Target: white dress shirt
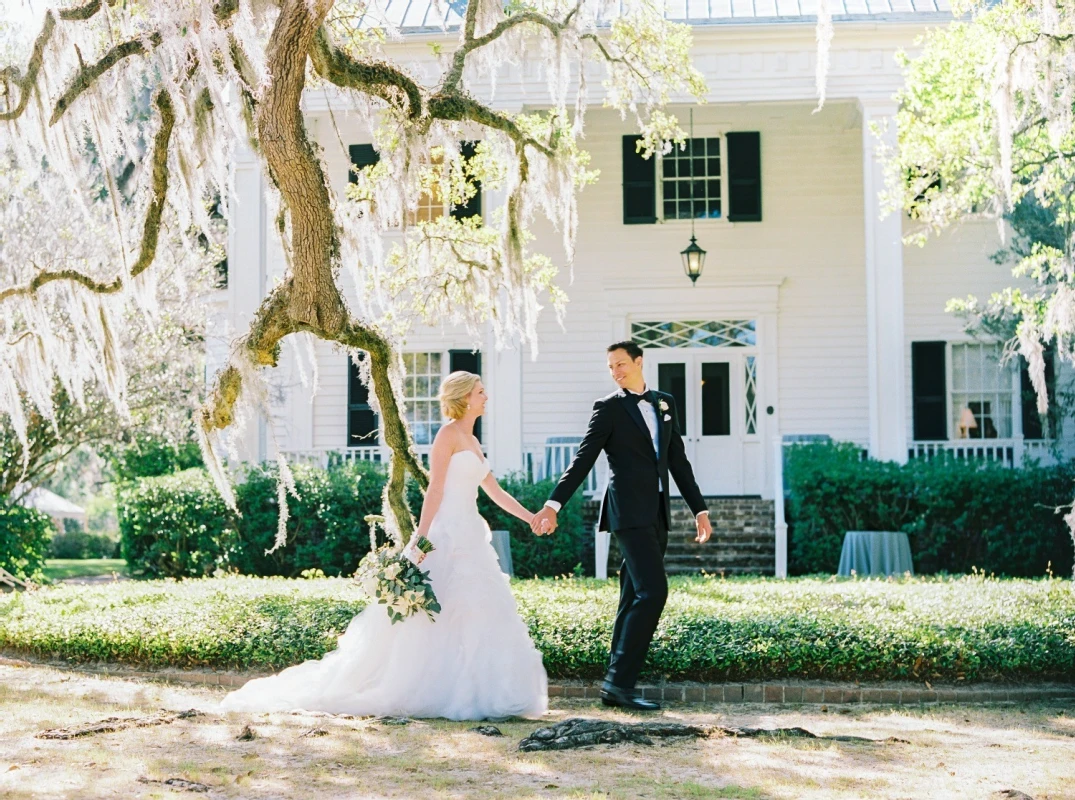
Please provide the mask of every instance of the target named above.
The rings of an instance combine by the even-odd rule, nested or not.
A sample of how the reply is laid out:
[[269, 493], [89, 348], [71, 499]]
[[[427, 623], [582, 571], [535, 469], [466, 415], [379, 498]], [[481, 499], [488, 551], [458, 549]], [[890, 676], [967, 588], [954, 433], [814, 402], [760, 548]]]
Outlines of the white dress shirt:
[[[655, 453], [659, 455], [658, 421], [657, 417], [658, 411], [655, 405], [639, 394], [638, 407], [649, 432], [654, 447]], [[554, 500], [549, 500], [544, 504], [557, 512], [561, 509], [561, 504]], [[663, 482], [659, 479], [659, 493], [664, 491]], [[702, 514], [709, 514], [708, 509], [697, 514], [695, 519]], [[629, 394], [636, 394], [628, 390], [624, 390]], [[648, 390], [643, 386], [643, 394]]]

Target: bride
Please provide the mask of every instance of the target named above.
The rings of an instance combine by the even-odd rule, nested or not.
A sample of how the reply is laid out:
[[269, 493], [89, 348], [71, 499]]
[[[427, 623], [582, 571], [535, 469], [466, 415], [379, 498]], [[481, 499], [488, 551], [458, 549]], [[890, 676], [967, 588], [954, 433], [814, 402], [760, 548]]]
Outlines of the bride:
[[466, 720], [515, 716], [540, 717], [547, 709], [547, 679], [540, 653], [536, 650], [519, 615], [506, 577], [500, 570], [487, 523], [479, 516], [476, 502], [478, 485], [503, 509], [528, 523], [534, 516], [498, 484], [472, 430], [488, 399], [478, 374], [454, 372], [443, 381], [439, 396], [443, 413], [452, 419], [437, 433], [430, 453], [430, 480], [415, 537], [426, 536], [436, 548], [428, 555], [412, 552], [413, 561], [422, 561], [442, 609], [432, 622], [421, 613], [393, 626], [383, 606], [373, 603], [353, 618], [334, 651], [269, 677], [252, 680], [223, 700], [222, 709], [249, 711], [305, 710], [358, 715], [389, 715]]

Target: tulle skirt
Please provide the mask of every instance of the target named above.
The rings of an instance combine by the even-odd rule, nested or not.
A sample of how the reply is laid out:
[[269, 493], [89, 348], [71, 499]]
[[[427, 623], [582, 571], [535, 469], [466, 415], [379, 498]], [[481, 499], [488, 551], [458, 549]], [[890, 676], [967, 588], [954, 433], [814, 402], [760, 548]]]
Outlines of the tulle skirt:
[[429, 533], [436, 548], [423, 562], [443, 610], [431, 622], [423, 613], [392, 625], [383, 606], [372, 604], [353, 618], [335, 650], [319, 660], [311, 660], [266, 678], [253, 679], [222, 701], [223, 710], [260, 711], [304, 710], [359, 715], [386, 715], [467, 720], [514, 716], [536, 718], [547, 711], [547, 677], [540, 657], [519, 614], [506, 576], [500, 571], [487, 525], [476, 512], [437, 517]]

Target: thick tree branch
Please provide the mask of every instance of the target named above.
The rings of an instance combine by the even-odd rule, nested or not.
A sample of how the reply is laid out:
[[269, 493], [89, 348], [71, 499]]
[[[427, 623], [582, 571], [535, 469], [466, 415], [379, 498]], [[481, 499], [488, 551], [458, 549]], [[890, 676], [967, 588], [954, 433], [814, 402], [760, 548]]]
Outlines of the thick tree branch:
[[555, 156], [551, 148], [526, 135], [510, 117], [492, 110], [487, 106], [460, 92], [447, 95], [440, 92], [429, 99], [428, 108], [430, 116], [435, 119], [458, 121], [471, 121], [504, 132], [518, 144], [532, 147], [550, 158]]
[[513, 28], [523, 24], [533, 24], [545, 27], [555, 36], [559, 36], [568, 26], [581, 6], [577, 4], [560, 22], [538, 12], [525, 11], [514, 14], [503, 20], [487, 33], [479, 37], [475, 37], [477, 1], [468, 4], [464, 28], [464, 43], [454, 52], [452, 68], [447, 74], [443, 83], [443, 92], [452, 93], [457, 89], [462, 77], [467, 56], [472, 52], [497, 40]]
[[323, 20], [328, 4], [320, 1], [314, 8], [305, 0], [284, 0], [267, 46], [267, 68], [269, 80], [257, 107], [257, 126], [259, 141], [270, 175], [291, 214], [291, 242], [294, 284], [290, 293], [290, 317], [331, 338], [342, 330], [347, 320], [347, 312], [335, 282], [340, 246], [327, 181], [319, 158], [307, 136], [302, 115], [301, 100], [306, 78], [306, 64], [314, 37]]
[[[0, 79], [3, 83], [8, 110], [0, 115], [0, 121], [16, 120], [25, 111], [34, 88], [43, 63], [45, 49], [56, 26], [56, 18], [51, 10], [46, 13], [42, 28], [34, 44], [25, 74], [16, 67], [10, 66], [0, 70]], [[19, 91], [19, 101], [12, 110], [10, 84], [17, 86]]]
[[110, 69], [125, 58], [137, 55], [144, 55], [149, 51], [146, 42], [152, 47], [161, 45], [162, 39], [160, 32], [154, 32], [148, 36], [123, 42], [110, 49], [101, 59], [90, 65], [84, 65], [71, 82], [67, 89], [56, 102], [49, 124], [54, 125], [81, 94], [88, 90], [102, 76]]
[[[170, 140], [176, 120], [175, 112], [170, 96], [161, 90], [154, 101], [161, 117], [160, 126], [154, 138], [154, 147], [151, 159], [152, 178], [151, 183], [152, 196], [145, 217], [139, 255], [130, 271], [130, 277], [135, 277], [148, 268], [155, 258], [158, 246], [159, 234], [169, 183], [168, 154]], [[108, 282], [99, 281], [76, 270], [41, 270], [25, 285], [10, 287], [0, 292], [0, 303], [13, 296], [33, 294], [49, 283], [64, 280], [74, 282], [97, 294], [111, 294], [122, 290], [125, 281], [125, 277], [117, 277]]]
[[333, 45], [326, 30], [322, 28], [315, 34], [310, 53], [311, 61], [315, 71], [319, 76], [340, 87], [357, 89], [381, 98], [413, 120], [419, 119], [423, 115], [424, 105], [421, 90], [415, 81], [398, 68], [385, 62], [375, 61], [359, 62]]

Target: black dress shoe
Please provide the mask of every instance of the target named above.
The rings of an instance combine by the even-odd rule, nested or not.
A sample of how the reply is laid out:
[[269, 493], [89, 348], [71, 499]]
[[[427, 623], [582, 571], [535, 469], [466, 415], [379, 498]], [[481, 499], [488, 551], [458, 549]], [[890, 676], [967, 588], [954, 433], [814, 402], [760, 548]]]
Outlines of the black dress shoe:
[[600, 693], [601, 700], [603, 705], [613, 707], [619, 707], [643, 711], [657, 711], [661, 709], [661, 705], [656, 702], [643, 699], [633, 690], [627, 690], [616, 687], [605, 686]]

